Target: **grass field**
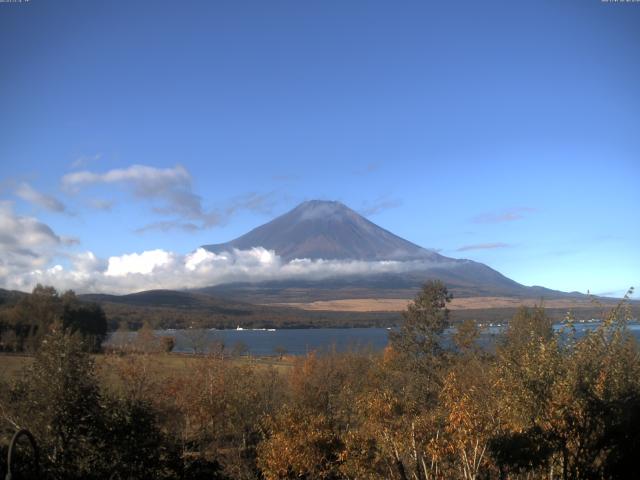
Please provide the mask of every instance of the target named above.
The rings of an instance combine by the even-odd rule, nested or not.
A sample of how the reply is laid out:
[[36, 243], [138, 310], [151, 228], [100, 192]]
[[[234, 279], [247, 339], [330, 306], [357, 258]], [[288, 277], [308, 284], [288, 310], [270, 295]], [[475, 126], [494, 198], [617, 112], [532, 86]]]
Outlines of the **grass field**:
[[[123, 356], [99, 354], [93, 356], [100, 374], [110, 378], [110, 371], [117, 362], [129, 362], [134, 359], [144, 360], [149, 370], [149, 375], [158, 378], [183, 375], [187, 375], [198, 367], [202, 362], [206, 361], [207, 357], [189, 355], [160, 353], [156, 354], [141, 355], [131, 354]], [[9, 381], [17, 379], [25, 368], [33, 362], [33, 357], [28, 355], [0, 354], [0, 381]], [[275, 357], [254, 357], [244, 356], [240, 358], [230, 358], [225, 360], [237, 365], [251, 364], [263, 368], [273, 367], [278, 371], [284, 372], [293, 366], [293, 357], [285, 357], [281, 360]]]
[[[402, 312], [412, 300], [397, 298], [354, 298], [322, 301], [287, 303], [283, 303], [278, 305], [293, 307], [305, 310], [316, 311], [368, 312]], [[452, 310], [515, 308], [522, 306], [532, 306], [540, 304], [541, 300], [532, 298], [494, 297], [470, 297], [468, 298], [454, 298], [447, 307]], [[589, 308], [593, 307], [592, 301], [586, 297], [585, 299], [563, 299], [547, 300], [543, 302], [546, 308], [577, 309]]]
[[9, 380], [17, 378], [20, 375], [21, 371], [33, 361], [33, 357], [24, 355], [0, 354], [0, 380]]

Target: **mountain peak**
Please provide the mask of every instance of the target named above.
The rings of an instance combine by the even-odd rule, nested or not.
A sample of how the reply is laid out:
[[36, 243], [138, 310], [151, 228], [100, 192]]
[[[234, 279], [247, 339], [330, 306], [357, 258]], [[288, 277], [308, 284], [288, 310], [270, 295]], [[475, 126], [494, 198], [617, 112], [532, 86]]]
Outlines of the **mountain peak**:
[[445, 258], [403, 239], [376, 225], [342, 203], [337, 201], [311, 200], [302, 203], [287, 213], [227, 243], [202, 246], [206, 249], [215, 252], [227, 251], [234, 248], [244, 250], [257, 247], [273, 250], [284, 259], [288, 261], [297, 258], [355, 260], [422, 260], [441, 261]]
[[294, 210], [301, 209], [315, 208], [324, 206], [327, 207], [331, 207], [350, 210], [348, 207], [341, 202], [334, 200], [325, 200], [313, 199], [311, 200], [307, 200], [299, 204]]
[[300, 217], [301, 220], [312, 220], [334, 216], [351, 216], [358, 215], [357, 213], [342, 203], [337, 201], [313, 200], [309, 200], [300, 204], [291, 211], [291, 213], [297, 213]]

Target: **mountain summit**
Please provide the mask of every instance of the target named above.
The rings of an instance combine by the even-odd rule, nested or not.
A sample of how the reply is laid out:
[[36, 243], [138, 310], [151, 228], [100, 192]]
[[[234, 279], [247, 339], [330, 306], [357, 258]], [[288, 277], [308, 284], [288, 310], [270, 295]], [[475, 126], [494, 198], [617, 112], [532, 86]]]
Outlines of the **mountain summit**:
[[303, 203], [287, 213], [227, 243], [202, 246], [208, 250], [214, 252], [228, 251], [233, 248], [244, 250], [254, 247], [261, 247], [273, 251], [287, 261], [297, 258], [355, 260], [377, 261], [384, 260], [424, 260], [438, 263], [448, 259], [403, 239], [378, 226], [340, 202], [312, 200]]

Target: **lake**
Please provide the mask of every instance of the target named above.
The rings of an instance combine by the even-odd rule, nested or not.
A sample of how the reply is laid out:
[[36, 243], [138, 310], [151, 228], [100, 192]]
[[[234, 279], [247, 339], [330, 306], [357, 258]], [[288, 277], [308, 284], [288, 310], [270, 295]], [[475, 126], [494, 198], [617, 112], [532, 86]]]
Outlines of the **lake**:
[[[226, 351], [230, 352], [239, 343], [245, 344], [251, 354], [260, 356], [267, 355], [274, 355], [277, 347], [283, 347], [288, 354], [301, 355], [314, 350], [323, 351], [334, 349], [339, 352], [354, 349], [364, 349], [381, 350], [387, 345], [389, 330], [384, 328], [320, 328], [318, 329], [292, 329], [270, 330], [257, 329], [233, 330], [159, 330], [154, 333], [159, 336], [173, 336], [177, 341], [173, 352], [186, 353], [193, 353], [194, 349], [203, 350], [210, 345], [223, 343]], [[480, 343], [485, 346], [491, 346], [503, 328], [499, 326], [492, 326], [485, 329], [481, 336]], [[584, 334], [584, 332], [595, 327], [597, 323], [577, 323], [576, 327], [578, 335]], [[633, 322], [628, 327], [633, 335], [640, 341], [640, 324]], [[106, 343], [115, 345], [123, 341], [118, 332], [110, 335]], [[136, 333], [127, 333], [127, 339], [135, 338]], [[454, 330], [449, 329], [444, 336], [449, 338]], [[554, 328], [560, 328], [559, 323]]]

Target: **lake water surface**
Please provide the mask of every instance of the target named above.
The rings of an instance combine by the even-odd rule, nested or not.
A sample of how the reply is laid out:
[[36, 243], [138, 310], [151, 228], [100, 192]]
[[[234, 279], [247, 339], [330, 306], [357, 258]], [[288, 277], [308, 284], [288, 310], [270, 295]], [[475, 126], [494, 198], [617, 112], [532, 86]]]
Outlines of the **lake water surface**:
[[[381, 350], [387, 345], [389, 330], [384, 328], [321, 328], [317, 329], [246, 330], [203, 330], [199, 331], [179, 330], [159, 330], [154, 333], [160, 336], [173, 336], [177, 341], [173, 352], [186, 353], [193, 353], [194, 349], [205, 350], [210, 346], [223, 344], [226, 352], [231, 352], [236, 344], [243, 343], [252, 355], [275, 355], [277, 347], [282, 347], [288, 354], [301, 355], [314, 350], [323, 351], [334, 349], [339, 352], [354, 349], [371, 349], [377, 351]], [[480, 343], [484, 346], [492, 346], [503, 327], [488, 327], [482, 333]], [[596, 323], [577, 323], [576, 327], [578, 335], [584, 334], [584, 332], [595, 327]], [[633, 322], [628, 327], [631, 333], [640, 341], [640, 324]], [[115, 332], [107, 339], [107, 344], [115, 345], [125, 340]], [[454, 330], [450, 330], [445, 333], [445, 337], [450, 337]], [[129, 333], [126, 338], [131, 339], [135, 337], [135, 333]]]

